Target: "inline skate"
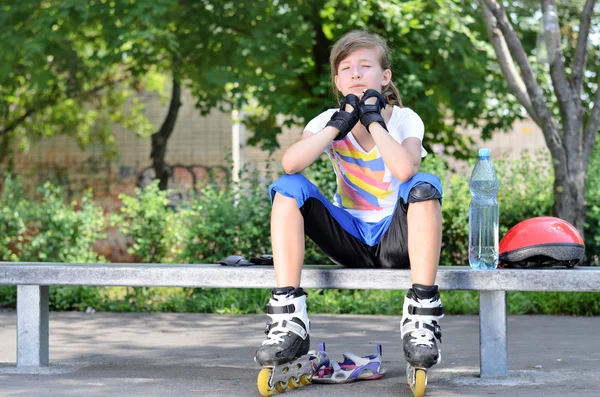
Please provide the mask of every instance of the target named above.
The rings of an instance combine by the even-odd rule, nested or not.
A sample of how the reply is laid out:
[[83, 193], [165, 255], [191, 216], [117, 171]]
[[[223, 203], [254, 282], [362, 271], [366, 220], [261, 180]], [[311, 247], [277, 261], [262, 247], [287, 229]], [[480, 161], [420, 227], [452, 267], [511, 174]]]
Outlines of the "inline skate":
[[437, 342], [441, 343], [441, 329], [438, 322], [443, 316], [443, 308], [437, 286], [428, 287], [415, 284], [407, 293], [404, 301], [401, 328], [401, 333], [403, 341], [403, 347], [405, 358], [408, 362], [406, 371], [408, 384], [415, 397], [420, 397], [424, 396], [427, 380], [427, 372], [429, 368], [441, 361], [441, 352]]
[[322, 365], [327, 359], [325, 353], [309, 352], [310, 344], [310, 323], [306, 310], [306, 293], [300, 288], [287, 287], [272, 289], [270, 301], [267, 305], [267, 312], [270, 318], [265, 327], [266, 338], [256, 352], [255, 359], [263, 368], [258, 375], [257, 384], [259, 392], [264, 396], [270, 396], [276, 393], [284, 392], [287, 388], [294, 389], [302, 385], [310, 384], [316, 366]]

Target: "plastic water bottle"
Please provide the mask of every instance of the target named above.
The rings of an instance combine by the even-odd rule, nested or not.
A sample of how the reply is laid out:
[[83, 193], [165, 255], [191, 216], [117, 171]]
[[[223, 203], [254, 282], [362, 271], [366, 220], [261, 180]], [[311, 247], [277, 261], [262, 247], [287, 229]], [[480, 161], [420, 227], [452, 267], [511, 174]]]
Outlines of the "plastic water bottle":
[[471, 200], [469, 208], [469, 264], [474, 269], [496, 269], [498, 264], [499, 224], [499, 208], [496, 196], [499, 189], [499, 185], [495, 169], [490, 159], [490, 149], [479, 149], [479, 158], [472, 172], [469, 186], [471, 194]]

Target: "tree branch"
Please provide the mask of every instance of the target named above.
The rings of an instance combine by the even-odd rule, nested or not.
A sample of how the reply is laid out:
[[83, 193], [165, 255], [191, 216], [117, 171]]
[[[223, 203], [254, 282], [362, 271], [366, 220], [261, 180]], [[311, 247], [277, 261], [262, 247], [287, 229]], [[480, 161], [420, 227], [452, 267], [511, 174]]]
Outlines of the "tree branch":
[[[28, 118], [43, 110], [49, 106], [55, 105], [58, 101], [63, 100], [61, 96], [56, 95], [56, 90], [53, 90], [48, 98], [36, 104], [25, 111], [25, 113], [2, 128], [0, 128], [0, 137], [1, 137], [9, 133], [15, 129]], [[133, 75], [129, 71], [121, 77], [108, 81], [78, 95], [76, 99], [84, 101], [94, 94], [106, 88], [120, 83], [128, 79]]]
[[596, 136], [600, 127], [600, 73], [598, 79], [598, 87], [595, 95], [593, 107], [587, 124], [585, 127], [583, 141], [583, 154], [584, 170], [587, 170], [589, 160], [592, 151], [594, 147], [595, 143]]
[[521, 75], [526, 87], [534, 109], [541, 123], [541, 128], [544, 134], [547, 145], [554, 158], [564, 164], [566, 159], [561, 137], [558, 132], [558, 129], [552, 117], [551, 113], [544, 100], [542, 91], [538, 85], [521, 42], [508, 19], [504, 8], [495, 0], [482, 0], [496, 18], [497, 26], [501, 31], [511, 54], [517, 63], [521, 71]]
[[587, 47], [592, 18], [595, 2], [595, 0], [587, 0], [585, 5], [581, 14], [578, 38], [573, 60], [572, 67], [571, 85], [580, 101], [583, 84], [583, 80], [584, 70], [587, 60], [588, 51]]
[[[545, 35], [551, 34], [555, 35], [554, 40], [558, 48], [547, 50], [555, 52], [553, 59], [550, 63], [550, 72], [553, 86], [560, 110], [564, 129], [574, 133], [565, 135], [568, 139], [567, 145], [577, 145], [581, 138], [577, 131], [581, 131], [580, 127], [576, 124], [579, 122], [579, 111], [576, 106], [574, 99], [574, 94], [566, 77], [564, 58], [561, 44], [561, 37], [560, 32], [550, 31], [552, 32], [545, 31]], [[556, 11], [557, 8], [555, 0], [542, 0], [542, 9], [545, 19], [547, 16], [549, 6], [553, 6]], [[558, 23], [558, 17], [556, 22]]]
[[524, 83], [515, 67], [514, 62], [511, 56], [501, 31], [496, 27], [497, 23], [496, 19], [485, 4], [481, 4], [484, 21], [489, 39], [494, 49], [502, 72], [506, 79], [510, 91], [524, 107], [529, 114], [539, 127], [540, 125], [539, 119], [529, 97]]

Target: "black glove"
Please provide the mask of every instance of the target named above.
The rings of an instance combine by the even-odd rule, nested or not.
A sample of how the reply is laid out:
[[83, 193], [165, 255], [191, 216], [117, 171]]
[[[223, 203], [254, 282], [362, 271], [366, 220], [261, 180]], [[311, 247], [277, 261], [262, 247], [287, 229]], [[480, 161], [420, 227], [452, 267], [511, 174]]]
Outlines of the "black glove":
[[[381, 93], [377, 91], [372, 89], [367, 89], [360, 101], [359, 108], [359, 117], [361, 122], [368, 130], [368, 126], [373, 122], [378, 122], [387, 132], [387, 128], [382, 115], [381, 116], [381, 111], [386, 105], [385, 100]], [[371, 98], [376, 96], [377, 100], [375, 104], [366, 104], [365, 101], [369, 98]]]
[[[357, 96], [353, 94], [348, 94], [341, 102], [340, 110], [335, 112], [326, 126], [332, 126], [339, 130], [339, 134], [333, 139], [337, 141], [345, 138], [345, 137], [359, 121], [358, 111], [359, 105], [359, 101]], [[350, 112], [344, 111], [347, 104], [351, 105], [354, 109]]]

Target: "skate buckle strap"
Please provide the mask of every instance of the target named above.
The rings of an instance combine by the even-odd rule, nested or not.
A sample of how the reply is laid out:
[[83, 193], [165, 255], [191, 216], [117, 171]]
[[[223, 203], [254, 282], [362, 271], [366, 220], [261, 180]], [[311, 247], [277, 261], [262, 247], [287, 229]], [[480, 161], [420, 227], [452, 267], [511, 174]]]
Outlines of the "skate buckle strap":
[[296, 308], [294, 304], [292, 304], [281, 306], [274, 306], [270, 304], [267, 304], [267, 313], [270, 314], [291, 314], [296, 312]]
[[420, 321], [411, 321], [409, 320], [405, 322], [402, 335], [421, 329], [426, 329], [432, 332], [435, 337], [442, 343], [442, 335], [441, 328], [437, 322], [433, 320], [430, 325], [428, 322]]
[[407, 310], [408, 314], [413, 315], [436, 316], [440, 316], [444, 314], [443, 306], [433, 307], [421, 307], [410, 305], [409, 305]]
[[266, 323], [265, 332], [267, 335], [271, 332], [275, 332], [278, 331], [284, 333], [288, 332], [292, 332], [298, 335], [303, 339], [306, 339], [307, 335], [308, 335], [305, 329], [300, 325], [292, 321], [283, 320], [280, 322], [276, 322], [274, 323], [270, 322]]

